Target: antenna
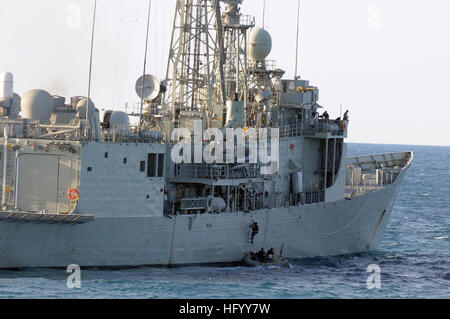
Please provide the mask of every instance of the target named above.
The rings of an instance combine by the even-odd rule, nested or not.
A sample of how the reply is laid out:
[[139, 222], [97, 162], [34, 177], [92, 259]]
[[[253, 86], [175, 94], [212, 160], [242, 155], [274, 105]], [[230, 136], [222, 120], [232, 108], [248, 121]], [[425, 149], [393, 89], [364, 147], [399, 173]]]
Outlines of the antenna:
[[265, 26], [265, 18], [266, 4], [266, 0], [264, 0], [263, 5], [263, 20], [262, 27], [264, 30]]
[[298, 66], [299, 48], [299, 37], [300, 19], [300, 0], [298, 0], [298, 10], [297, 21], [297, 25], [296, 44], [296, 53], [295, 72], [295, 80], [299, 79], [298, 78]]
[[[160, 92], [160, 81], [154, 76], [147, 74], [138, 79], [136, 83], [136, 91], [137, 95], [141, 98], [141, 104], [142, 106], [144, 100], [149, 101], [151, 101], [157, 98]], [[142, 115], [142, 107], [141, 109], [141, 117]]]
[[89, 108], [90, 104], [91, 88], [92, 71], [93, 57], [94, 44], [95, 28], [96, 16], [97, 4], [97, 0], [95, 0], [94, 5], [93, 21], [92, 28], [91, 48], [90, 55], [89, 77], [88, 86], [88, 94], [87, 98], [86, 115], [87, 128], [89, 131]]
[[[227, 38], [224, 34], [224, 20], [230, 17], [233, 26], [238, 25], [239, 21], [232, 20], [239, 12], [239, 4], [243, 0], [178, 0], [176, 4], [175, 14], [172, 31], [170, 50], [165, 79], [171, 83], [168, 92], [164, 98], [164, 105], [171, 110], [172, 122], [176, 123], [178, 110], [185, 111], [206, 111], [212, 114], [214, 110], [226, 105], [228, 90], [225, 75], [225, 69], [228, 56], [225, 52]], [[226, 3], [226, 17], [222, 19], [221, 2]], [[229, 27], [229, 33], [239, 29]], [[238, 40], [244, 39], [242, 31]], [[219, 117], [223, 116], [223, 112], [219, 110]], [[235, 46], [230, 45], [228, 49], [232, 50]], [[230, 92], [235, 91], [233, 86]]]
[[[147, 97], [144, 93], [144, 92], [147, 88], [147, 92], [149, 88], [147, 84], [148, 77], [146, 75], [147, 58], [148, 48], [149, 32], [151, 12], [151, 6], [152, 2], [153, 1], [149, 0], [148, 15], [147, 23], [146, 40], [144, 58], [143, 76], [141, 78], [141, 90], [140, 94], [138, 91], [138, 94], [141, 98], [140, 113], [140, 119], [138, 127], [138, 132], [141, 132], [143, 107], [144, 99], [148, 99], [152, 96], [151, 92]], [[156, 98], [159, 93], [159, 83], [158, 85], [158, 91], [153, 99]], [[152, 84], [150, 85], [154, 85], [154, 79], [151, 79]], [[153, 91], [155, 91], [155, 86], [152, 87]], [[136, 84], [136, 89], [138, 90], [138, 84]]]

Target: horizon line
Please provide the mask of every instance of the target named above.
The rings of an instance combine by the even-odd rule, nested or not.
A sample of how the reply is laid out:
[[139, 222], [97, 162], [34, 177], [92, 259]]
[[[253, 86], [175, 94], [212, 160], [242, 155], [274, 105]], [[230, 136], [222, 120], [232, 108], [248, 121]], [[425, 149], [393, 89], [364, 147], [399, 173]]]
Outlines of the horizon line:
[[348, 144], [360, 144], [379, 145], [389, 145], [408, 146], [419, 146], [438, 147], [450, 147], [450, 145], [443, 145], [417, 144], [413, 144], [395, 143], [383, 143], [365, 142], [347, 141]]

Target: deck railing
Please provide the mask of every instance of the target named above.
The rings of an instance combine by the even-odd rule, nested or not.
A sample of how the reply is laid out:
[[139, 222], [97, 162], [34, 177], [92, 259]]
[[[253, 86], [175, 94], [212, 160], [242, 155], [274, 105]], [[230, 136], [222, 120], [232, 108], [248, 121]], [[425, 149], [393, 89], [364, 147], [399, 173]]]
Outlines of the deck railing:
[[305, 192], [294, 194], [290, 194], [286, 200], [284, 206], [290, 206], [309, 205], [313, 204], [324, 203], [325, 201], [325, 192], [323, 191], [316, 191], [314, 192]]
[[303, 123], [286, 124], [280, 126], [280, 138], [284, 138], [300, 136], [313, 136], [320, 133], [330, 133], [335, 136], [343, 136], [345, 132], [345, 128], [342, 121], [336, 120], [332, 120], [326, 121], [322, 120], [314, 121], [314, 124], [303, 125]]
[[260, 166], [257, 164], [251, 164], [243, 165], [240, 169], [239, 167], [240, 165], [235, 166], [215, 164], [181, 164], [175, 166], [175, 177], [179, 178], [206, 179], [214, 179], [218, 180], [225, 179], [256, 178], [260, 178]]

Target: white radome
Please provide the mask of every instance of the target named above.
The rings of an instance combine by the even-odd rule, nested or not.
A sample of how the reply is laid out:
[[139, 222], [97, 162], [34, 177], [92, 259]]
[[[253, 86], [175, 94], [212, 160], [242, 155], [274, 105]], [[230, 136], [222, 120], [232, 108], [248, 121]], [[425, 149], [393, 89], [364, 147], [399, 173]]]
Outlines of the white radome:
[[272, 39], [268, 31], [264, 29], [260, 28], [255, 28], [250, 32], [249, 39], [249, 54], [250, 58], [254, 61], [264, 61], [269, 55], [272, 49]]
[[111, 114], [110, 123], [111, 128], [116, 129], [128, 130], [130, 127], [130, 122], [128, 114], [124, 112], [119, 111], [115, 111]]
[[54, 103], [53, 98], [47, 91], [41, 90], [32, 90], [25, 93], [21, 101], [22, 118], [35, 120], [48, 121], [50, 118], [54, 108]]

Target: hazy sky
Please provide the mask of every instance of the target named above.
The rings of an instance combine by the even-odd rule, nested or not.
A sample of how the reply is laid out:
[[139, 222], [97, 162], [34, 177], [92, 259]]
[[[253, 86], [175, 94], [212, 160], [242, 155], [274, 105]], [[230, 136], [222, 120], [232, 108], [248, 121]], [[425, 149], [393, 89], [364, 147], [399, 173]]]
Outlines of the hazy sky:
[[[300, 66], [301, 76], [320, 88], [320, 104], [327, 108], [332, 117], [339, 117], [340, 105], [350, 110], [351, 121], [349, 142], [358, 142], [404, 144], [450, 145], [450, 0], [302, 0]], [[93, 0], [0, 0], [0, 72], [7, 71], [14, 73], [16, 92], [22, 95], [29, 89], [42, 88], [53, 94], [71, 96], [87, 94], [90, 34]], [[94, 59], [92, 97], [98, 108], [123, 109], [125, 103], [133, 104], [139, 101], [133, 90], [136, 80], [142, 73], [145, 38], [147, 0], [98, 0], [98, 13]], [[272, 35], [274, 47], [269, 59], [277, 60], [277, 66], [287, 71], [286, 78], [294, 75], [297, 0], [267, 0], [266, 27]], [[164, 78], [175, 0], [153, 0], [148, 71], [160, 78]], [[244, 0], [243, 13], [256, 16], [258, 25], [262, 23], [262, 0]]]

